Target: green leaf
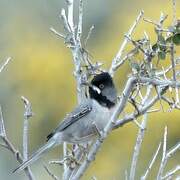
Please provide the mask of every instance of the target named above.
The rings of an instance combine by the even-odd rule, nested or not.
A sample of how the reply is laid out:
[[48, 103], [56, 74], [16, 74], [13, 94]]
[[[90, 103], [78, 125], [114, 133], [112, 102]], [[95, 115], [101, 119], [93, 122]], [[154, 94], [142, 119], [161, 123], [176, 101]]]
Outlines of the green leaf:
[[159, 45], [158, 43], [160, 50], [165, 51], [166, 49], [166, 41], [164, 37], [163, 38], [162, 34], [159, 34], [158, 39], [158, 41]]
[[167, 43], [171, 43], [173, 38], [173, 36], [171, 36], [167, 38], [166, 41]]
[[158, 54], [158, 59], [164, 60], [166, 57], [166, 53], [163, 51], [159, 51]]
[[157, 43], [155, 43], [152, 47], [153, 51], [157, 51], [158, 47]]
[[178, 34], [175, 34], [172, 38], [173, 43], [176, 45], [180, 45], [180, 33], [176, 33]]

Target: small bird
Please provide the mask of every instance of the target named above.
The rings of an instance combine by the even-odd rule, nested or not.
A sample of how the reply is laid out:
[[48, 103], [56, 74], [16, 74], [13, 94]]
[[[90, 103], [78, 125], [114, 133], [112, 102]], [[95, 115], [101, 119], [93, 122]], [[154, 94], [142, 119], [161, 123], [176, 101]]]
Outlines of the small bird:
[[47, 136], [47, 143], [29, 157], [29, 159], [18, 166], [13, 172], [18, 172], [22, 170], [28, 166], [41, 157], [41, 155], [57, 145], [64, 143], [62, 142], [73, 143], [86, 143], [93, 138], [98, 136], [98, 130], [99, 132], [103, 131], [111, 116], [117, 101], [117, 92], [114, 84], [112, 78], [108, 72], [102, 72], [94, 76], [89, 85], [89, 96], [84, 102], [79, 105], [70, 113], [63, 120], [52, 133]]

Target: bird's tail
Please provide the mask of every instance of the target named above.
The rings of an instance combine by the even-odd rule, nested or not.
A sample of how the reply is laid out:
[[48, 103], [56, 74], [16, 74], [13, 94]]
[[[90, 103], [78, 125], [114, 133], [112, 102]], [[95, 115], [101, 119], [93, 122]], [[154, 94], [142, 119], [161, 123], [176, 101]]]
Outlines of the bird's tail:
[[51, 140], [52, 141], [49, 141], [43, 146], [29, 157], [29, 159], [25, 161], [16, 168], [13, 172], [13, 173], [18, 172], [24, 169], [35, 161], [40, 158], [42, 154], [46, 152], [52, 147], [55, 145], [55, 141]]

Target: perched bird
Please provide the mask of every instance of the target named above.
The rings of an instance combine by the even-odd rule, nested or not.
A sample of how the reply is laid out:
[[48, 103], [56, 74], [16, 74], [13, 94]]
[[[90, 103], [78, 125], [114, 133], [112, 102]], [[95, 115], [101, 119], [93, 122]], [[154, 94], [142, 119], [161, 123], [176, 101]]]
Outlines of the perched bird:
[[110, 119], [113, 110], [116, 104], [117, 98], [117, 94], [115, 86], [111, 77], [106, 71], [94, 76], [89, 85], [89, 97], [82, 103], [75, 108], [72, 112], [67, 115], [64, 119], [52, 133], [47, 136], [47, 143], [29, 157], [30, 158], [19, 166], [12, 172], [16, 172], [22, 170], [31, 164], [35, 161], [40, 158], [41, 155], [53, 147], [60, 144], [64, 142], [71, 143], [80, 143], [87, 142], [98, 135], [98, 131], [101, 132], [104, 128]]

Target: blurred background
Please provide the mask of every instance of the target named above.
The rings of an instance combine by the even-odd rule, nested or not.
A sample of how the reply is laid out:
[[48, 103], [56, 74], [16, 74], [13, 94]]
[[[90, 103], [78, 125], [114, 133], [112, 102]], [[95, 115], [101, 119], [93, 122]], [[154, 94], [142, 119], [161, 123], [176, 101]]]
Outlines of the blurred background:
[[[66, 7], [64, 0], [0, 0], [0, 64], [9, 56], [13, 57], [7, 68], [0, 75], [0, 103], [2, 107], [8, 136], [17, 148], [22, 152], [22, 138], [23, 116], [24, 107], [20, 98], [22, 94], [31, 101], [35, 115], [29, 122], [29, 126], [30, 130], [29, 135], [29, 153], [31, 153], [39, 148], [45, 141], [48, 134], [56, 127], [59, 122], [77, 103], [75, 85], [75, 80], [73, 76], [73, 67], [71, 53], [65, 46], [62, 39], [58, 39], [49, 29], [52, 25], [58, 32], [63, 32], [63, 27], [59, 15], [62, 8]], [[100, 61], [104, 63], [104, 67], [108, 68], [111, 61], [115, 55], [123, 39], [123, 35], [127, 32], [129, 28], [142, 8], [145, 12], [145, 17], [158, 21], [161, 11], [169, 15], [166, 25], [171, 24], [172, 16], [172, 5], [170, 0], [135, 0], [131, 1], [121, 0], [86, 0], [84, 4], [84, 20], [83, 29], [84, 37], [88, 35], [88, 30], [92, 25], [96, 26], [88, 43], [87, 48], [95, 61]], [[129, 171], [133, 149], [136, 139], [138, 128], [133, 122], [115, 131], [108, 137], [94, 161], [82, 179], [86, 180], [96, 175], [97, 179], [110, 180], [115, 180], [124, 179], [125, 170]], [[145, 136], [137, 168], [137, 174], [136, 178], [143, 174], [159, 143], [162, 139], [165, 125], [168, 125], [168, 149], [179, 141], [180, 133], [179, 129], [180, 125], [180, 112], [174, 111], [170, 113], [165, 112], [161, 113], [156, 113], [149, 115], [148, 127]], [[10, 152], [0, 147], [0, 179], [5, 180], [26, 179], [24, 173], [16, 174], [10, 173], [18, 164]], [[51, 179], [43, 167], [43, 163], [47, 163], [49, 159], [55, 159], [62, 158], [62, 145], [50, 152], [40, 160], [32, 165], [32, 169], [37, 179]], [[155, 41], [155, 35], [153, 26], [142, 21], [137, 29], [134, 38], [141, 38], [145, 29], [150, 36], [152, 41]], [[120, 93], [128, 75], [128, 66], [125, 65], [115, 76], [115, 83]], [[180, 152], [171, 158], [166, 169], [171, 169], [180, 162]], [[55, 165], [48, 166], [57, 176], [62, 174], [62, 168]], [[156, 162], [153, 168], [149, 179], [154, 179], [160, 162]], [[180, 3], [178, 0], [177, 5], [177, 17], [180, 17]]]

